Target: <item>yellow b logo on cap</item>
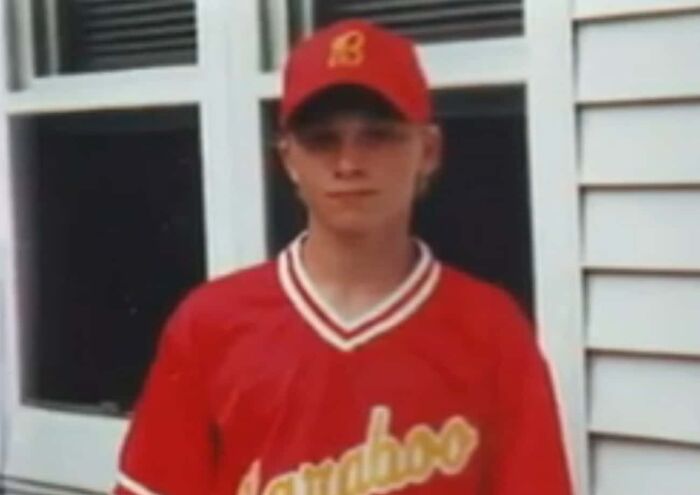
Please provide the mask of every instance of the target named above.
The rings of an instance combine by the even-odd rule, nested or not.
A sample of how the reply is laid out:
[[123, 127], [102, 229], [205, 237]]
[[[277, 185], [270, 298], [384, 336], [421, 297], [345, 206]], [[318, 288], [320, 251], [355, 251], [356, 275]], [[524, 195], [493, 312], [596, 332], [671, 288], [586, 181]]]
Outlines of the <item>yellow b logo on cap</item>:
[[332, 41], [330, 47], [330, 52], [327, 65], [331, 68], [340, 67], [355, 67], [363, 63], [365, 56], [364, 47], [365, 49], [365, 37], [363, 33], [356, 30], [346, 32], [335, 37]]

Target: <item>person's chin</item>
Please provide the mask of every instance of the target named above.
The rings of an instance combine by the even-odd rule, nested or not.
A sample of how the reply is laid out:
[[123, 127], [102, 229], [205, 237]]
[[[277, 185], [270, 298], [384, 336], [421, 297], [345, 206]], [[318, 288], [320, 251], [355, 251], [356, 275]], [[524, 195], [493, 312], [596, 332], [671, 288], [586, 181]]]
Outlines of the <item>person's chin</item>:
[[383, 222], [375, 215], [360, 214], [357, 212], [352, 213], [343, 214], [331, 219], [327, 222], [327, 226], [339, 236], [360, 237], [371, 235], [382, 229], [383, 229]]

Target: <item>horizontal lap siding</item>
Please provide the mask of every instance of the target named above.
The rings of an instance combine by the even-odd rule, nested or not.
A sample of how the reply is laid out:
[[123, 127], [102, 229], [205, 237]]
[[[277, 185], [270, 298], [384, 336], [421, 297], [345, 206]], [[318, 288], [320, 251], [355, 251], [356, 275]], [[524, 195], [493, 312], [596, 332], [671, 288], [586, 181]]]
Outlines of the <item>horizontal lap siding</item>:
[[592, 492], [596, 495], [695, 495], [700, 493], [700, 254], [700, 137], [700, 2], [684, 0], [577, 0], [576, 5], [576, 36], [578, 132], [585, 300], [585, 326], [587, 334], [588, 392]]
[[575, 0], [575, 6], [577, 14], [590, 13], [621, 12], [632, 12], [642, 10], [657, 10], [678, 7], [700, 7], [700, 0]]
[[669, 358], [645, 357], [598, 353], [591, 358], [589, 372], [590, 396], [590, 425], [593, 432], [618, 434], [684, 443], [700, 444], [700, 361]]
[[578, 29], [578, 84], [579, 96], [583, 101], [622, 98], [648, 98], [696, 95], [700, 88], [700, 65], [697, 61], [700, 50], [700, 13], [680, 16], [626, 20], [618, 22], [583, 24]]
[[700, 278], [682, 275], [592, 274], [587, 277], [586, 287], [588, 312], [587, 325], [588, 344], [594, 349], [625, 350], [647, 354], [656, 352], [666, 355], [694, 356], [700, 358]]
[[596, 266], [628, 267], [681, 269], [686, 268], [696, 270], [700, 269], [700, 188], [696, 190], [680, 191], [590, 191], [584, 195], [584, 251], [586, 264]]
[[700, 102], [691, 104], [662, 104], [646, 106], [588, 109], [583, 112], [581, 118], [581, 172], [584, 183], [643, 183], [676, 184], [686, 182], [700, 184]]
[[700, 449], [678, 445], [600, 437], [594, 444], [592, 454], [593, 460], [595, 495], [697, 495], [700, 484]]

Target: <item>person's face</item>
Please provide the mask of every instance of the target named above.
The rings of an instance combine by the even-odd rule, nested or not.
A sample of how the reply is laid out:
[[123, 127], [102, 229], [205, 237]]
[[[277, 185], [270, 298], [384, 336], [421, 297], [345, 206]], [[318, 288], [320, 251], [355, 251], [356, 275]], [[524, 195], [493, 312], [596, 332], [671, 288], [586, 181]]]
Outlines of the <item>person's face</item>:
[[335, 231], [358, 234], [391, 227], [408, 228], [412, 206], [418, 192], [438, 166], [441, 149], [441, 137], [437, 126], [366, 116], [360, 113], [344, 112], [332, 115], [320, 122], [312, 122], [285, 133], [279, 143], [280, 153], [287, 172], [308, 209], [311, 223], [317, 222]]

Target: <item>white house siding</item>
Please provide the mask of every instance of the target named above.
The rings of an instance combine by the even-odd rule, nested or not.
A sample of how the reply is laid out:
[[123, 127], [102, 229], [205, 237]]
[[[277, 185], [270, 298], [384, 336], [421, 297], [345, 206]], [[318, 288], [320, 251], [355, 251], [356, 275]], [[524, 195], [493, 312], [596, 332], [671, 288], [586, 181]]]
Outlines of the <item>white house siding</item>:
[[576, 37], [578, 142], [587, 355], [591, 490], [593, 495], [694, 495], [700, 493], [700, 138], [700, 1], [660, 0], [579, 0], [575, 8]]

